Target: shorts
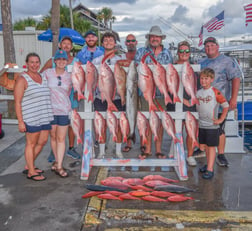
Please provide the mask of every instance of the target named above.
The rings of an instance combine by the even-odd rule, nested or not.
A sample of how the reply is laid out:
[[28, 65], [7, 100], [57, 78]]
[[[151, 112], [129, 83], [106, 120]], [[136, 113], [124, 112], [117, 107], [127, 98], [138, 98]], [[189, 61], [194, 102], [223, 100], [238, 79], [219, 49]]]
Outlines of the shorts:
[[[226, 120], [225, 118], [221, 124], [219, 124], [220, 128], [219, 131], [220, 129], [219, 133], [220, 131], [220, 135], [225, 134], [225, 124]], [[221, 114], [220, 112], [218, 115], [218, 118], [220, 118]]]
[[28, 125], [25, 123], [26, 128], [26, 132], [30, 133], [34, 133], [39, 132], [45, 130], [51, 130], [52, 126], [51, 128], [51, 124], [47, 124], [38, 126], [32, 126]]
[[204, 144], [210, 147], [217, 147], [219, 144], [219, 137], [220, 135], [219, 128], [213, 129], [209, 129], [199, 128], [199, 142], [200, 144]]
[[69, 97], [71, 104], [71, 108], [74, 109], [78, 108], [79, 104], [77, 99], [74, 97], [75, 93], [74, 94], [74, 90], [73, 87], [70, 93]]
[[[95, 98], [94, 103], [94, 110], [97, 111], [107, 111], [107, 103], [106, 101], [102, 102], [102, 100], [97, 98]], [[126, 109], [126, 105], [122, 106], [121, 104], [121, 100], [119, 99], [115, 100], [113, 102], [117, 108], [119, 112], [120, 111], [125, 111]]]
[[68, 115], [54, 115], [54, 119], [55, 120], [51, 121], [51, 125], [56, 125], [63, 126], [70, 125], [70, 120]]

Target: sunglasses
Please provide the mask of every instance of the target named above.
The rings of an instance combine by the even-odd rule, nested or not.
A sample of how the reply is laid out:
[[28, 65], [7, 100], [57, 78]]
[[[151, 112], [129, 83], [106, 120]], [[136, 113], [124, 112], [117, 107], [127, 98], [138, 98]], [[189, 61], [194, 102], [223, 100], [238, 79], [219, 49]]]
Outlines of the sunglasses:
[[136, 40], [134, 39], [130, 40], [126, 40], [127, 43], [134, 42], [136, 42]]
[[185, 53], [183, 52], [187, 53], [190, 53], [190, 50], [189, 49], [183, 50], [185, 49], [181, 49], [180, 48], [179, 53]]
[[61, 76], [57, 76], [58, 82], [58, 86], [61, 86]]

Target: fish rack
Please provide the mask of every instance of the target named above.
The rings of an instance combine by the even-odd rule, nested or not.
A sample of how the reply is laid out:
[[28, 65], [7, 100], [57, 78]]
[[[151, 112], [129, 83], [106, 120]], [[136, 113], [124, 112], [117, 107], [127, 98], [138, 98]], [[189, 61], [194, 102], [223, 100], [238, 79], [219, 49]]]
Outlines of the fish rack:
[[[175, 170], [180, 181], [188, 180], [186, 161], [186, 158], [184, 148], [182, 132], [182, 122], [185, 118], [185, 112], [183, 112], [183, 103], [176, 103], [175, 112], [168, 112], [175, 121], [176, 135], [180, 142], [175, 144], [173, 142], [171, 143], [170, 152], [169, 156], [173, 156], [173, 158], [161, 159], [152, 159], [150, 158], [142, 160], [138, 158], [125, 158], [121, 159], [117, 158], [111, 158], [95, 159], [94, 145], [93, 140], [93, 121], [95, 113], [92, 110], [92, 103], [84, 99], [84, 112], [78, 112], [81, 118], [85, 120], [84, 127], [83, 150], [81, 170], [81, 180], [87, 180], [92, 166], [115, 167], [132, 167], [135, 171], [140, 167], [149, 167], [153, 168], [158, 167], [164, 168], [170, 167], [174, 167]], [[181, 77], [182, 65], [177, 63], [174, 67], [175, 67], [180, 77], [180, 83], [178, 95], [179, 95], [180, 99], [183, 99], [183, 86], [181, 81]], [[195, 72], [200, 71], [200, 65], [191, 65]], [[148, 120], [149, 117], [149, 112], [141, 111], [145, 116]], [[120, 112], [113, 112], [119, 119]], [[71, 72], [72, 66], [68, 66], [68, 71]], [[198, 119], [198, 113], [192, 113]], [[85, 87], [85, 97], [87, 97], [86, 85]], [[111, 64], [111, 70], [114, 71], [114, 66]], [[101, 112], [102, 115], [105, 116], [106, 112]], [[157, 113], [160, 117], [162, 113], [158, 112]], [[97, 67], [98, 72], [100, 67]], [[85, 65], [83, 65], [85, 71]]]

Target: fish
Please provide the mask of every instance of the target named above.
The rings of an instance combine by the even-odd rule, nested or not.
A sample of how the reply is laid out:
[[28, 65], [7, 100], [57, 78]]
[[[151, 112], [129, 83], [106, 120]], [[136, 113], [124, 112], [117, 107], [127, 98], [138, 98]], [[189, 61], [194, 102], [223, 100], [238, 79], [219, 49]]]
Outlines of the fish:
[[126, 184], [131, 186], [132, 185], [144, 185], [144, 181], [142, 179], [138, 178], [127, 178], [129, 179], [124, 179], [122, 182]]
[[143, 180], [144, 181], [157, 180], [159, 180], [169, 183], [172, 183], [170, 182], [176, 183], [180, 181], [164, 177], [160, 175], [148, 175], [144, 177]]
[[123, 67], [121, 67], [117, 62], [114, 66], [114, 76], [116, 84], [116, 89], [118, 94], [120, 95], [121, 101], [122, 106], [125, 105], [126, 101], [126, 72]]
[[104, 191], [91, 191], [87, 193], [83, 195], [82, 194], [82, 198], [90, 198], [90, 197], [98, 195], [104, 193]]
[[126, 117], [128, 118], [130, 131], [127, 140], [131, 140], [135, 143], [136, 142], [135, 129], [137, 121], [138, 101], [138, 75], [136, 65], [134, 61], [132, 61], [129, 66], [126, 82]]
[[139, 197], [146, 196], [150, 195], [150, 192], [138, 190], [136, 191], [130, 191], [129, 194], [133, 196]]
[[102, 101], [106, 100], [108, 105], [107, 109], [111, 111], [118, 111], [117, 107], [114, 105], [113, 101], [115, 96], [116, 90], [116, 85], [114, 75], [111, 69], [105, 61], [107, 57], [106, 55], [103, 59], [99, 69], [98, 86], [101, 93], [101, 97]]
[[77, 138], [77, 144], [81, 144], [83, 143], [81, 137], [83, 129], [84, 130], [82, 125], [83, 125], [81, 118], [79, 114], [76, 110], [72, 110], [71, 115], [71, 126], [75, 135]]
[[150, 195], [158, 197], [166, 198], [172, 196], [177, 195], [177, 194], [169, 192], [163, 191], [152, 191], [150, 194]]
[[102, 186], [103, 185], [116, 188], [120, 189], [125, 190], [129, 188], [129, 185], [122, 183], [122, 181], [116, 180], [105, 180], [107, 179], [101, 181]]
[[153, 189], [146, 187], [142, 185], [130, 185], [130, 188], [136, 190], [140, 190], [149, 192], [154, 190]]
[[85, 72], [82, 66], [82, 63], [78, 61], [79, 62], [75, 61], [77, 62], [74, 62], [71, 75], [71, 78], [73, 85], [74, 90], [77, 91], [78, 99], [78, 101], [82, 99], [86, 99], [84, 95], [83, 96], [83, 92], [85, 88]]
[[103, 193], [105, 194], [99, 194], [97, 197], [101, 199], [117, 200], [122, 200], [120, 201], [124, 200], [116, 196], [111, 195], [113, 194], [107, 193]]
[[95, 132], [98, 137], [98, 142], [101, 143], [105, 143], [106, 141], [106, 120], [104, 118], [102, 114], [97, 111], [95, 111], [94, 120], [94, 124]]
[[169, 63], [166, 68], [166, 82], [168, 87], [168, 91], [173, 95], [173, 103], [180, 102], [181, 104], [181, 99], [179, 98], [178, 93], [180, 83], [180, 79], [177, 71], [173, 65], [174, 64]]
[[184, 63], [182, 66], [182, 70], [181, 77], [182, 83], [187, 93], [191, 98], [191, 106], [198, 104], [199, 106], [199, 101], [196, 96], [197, 87], [195, 75], [193, 70], [189, 63], [190, 62], [184, 62]]
[[119, 196], [125, 193], [117, 191], [109, 190], [107, 190], [103, 192], [108, 193], [109, 193], [114, 196]]
[[168, 90], [166, 78], [166, 71], [164, 67], [150, 54], [150, 57], [153, 62], [153, 67], [152, 74], [153, 72], [153, 77], [155, 84], [159, 90], [161, 94], [163, 94], [164, 95], [165, 105], [169, 104], [167, 103], [172, 103], [172, 101], [168, 93]]
[[89, 101], [93, 102], [94, 100], [94, 92], [98, 84], [98, 71], [96, 67], [92, 62], [88, 61], [87, 60], [86, 69], [86, 80], [87, 84], [88, 98], [88, 103]]
[[108, 110], [107, 113], [107, 120], [106, 118], [107, 125], [113, 137], [114, 138], [112, 138], [115, 143], [118, 139], [118, 131], [119, 127], [118, 120], [112, 111]]
[[150, 127], [148, 119], [146, 118], [144, 114], [139, 111], [138, 110], [137, 117], [137, 125], [139, 133], [139, 134], [142, 138], [142, 145], [147, 144], [147, 138], [149, 134], [150, 130]]
[[175, 124], [173, 119], [172, 118], [169, 114], [168, 112], [164, 111], [162, 112], [161, 113], [161, 119], [163, 128], [164, 128], [168, 135], [170, 135], [172, 137], [173, 141], [175, 144], [181, 141], [176, 137], [175, 133], [176, 134]]
[[174, 196], [169, 196], [167, 199], [167, 201], [174, 202], [180, 202], [188, 200], [192, 200], [195, 198], [191, 197], [187, 197], [182, 195], [172, 195]]
[[198, 122], [193, 114], [189, 111], [187, 111], [186, 114], [185, 122], [186, 130], [188, 135], [192, 140], [192, 147], [194, 150], [194, 147], [199, 147], [199, 144], [197, 140], [199, 129], [199, 127]]
[[119, 122], [120, 127], [123, 138], [123, 142], [126, 143], [128, 139], [128, 135], [130, 131], [129, 122], [126, 116], [125, 112], [121, 112]]
[[191, 192], [195, 191], [195, 190], [182, 186], [171, 184], [169, 185], [161, 185], [154, 187], [154, 191], [164, 191], [178, 193], [184, 193]]
[[127, 190], [114, 187], [111, 187], [103, 185], [87, 184], [86, 183], [85, 188], [91, 191], [117, 191], [126, 193], [129, 191]]
[[147, 196], [141, 197], [142, 200], [150, 201], [155, 202], [168, 202], [166, 200], [153, 196], [149, 195]]
[[155, 111], [151, 111], [150, 114], [149, 122], [150, 126], [150, 128], [154, 136], [154, 141], [156, 141], [160, 139], [158, 135], [160, 133], [160, 129], [162, 125], [161, 126], [161, 121], [159, 117]]
[[149, 180], [151, 181], [146, 181], [144, 184], [149, 187], [153, 188], [157, 186], [164, 185], [171, 185], [169, 183], [159, 180]]
[[142, 200], [140, 198], [133, 196], [128, 193], [125, 193], [121, 195], [120, 194], [119, 198], [125, 200]]
[[155, 85], [152, 72], [148, 65], [145, 62], [146, 57], [151, 53], [146, 53], [142, 58], [140, 64], [138, 68], [138, 86], [141, 91], [142, 92], [145, 99], [148, 102], [149, 106], [149, 111], [153, 110], [158, 111], [158, 110], [153, 100], [155, 96]]

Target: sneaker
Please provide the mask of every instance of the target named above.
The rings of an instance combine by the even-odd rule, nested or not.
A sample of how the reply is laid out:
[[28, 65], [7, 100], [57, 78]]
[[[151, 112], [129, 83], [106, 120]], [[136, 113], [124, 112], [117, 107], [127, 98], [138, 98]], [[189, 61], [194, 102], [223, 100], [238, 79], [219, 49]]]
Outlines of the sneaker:
[[196, 158], [205, 157], [206, 155], [205, 151], [203, 151], [198, 148], [198, 149], [193, 152], [193, 157]]
[[52, 151], [52, 149], [47, 159], [49, 163], [51, 163], [55, 162], [55, 157]]
[[189, 166], [196, 166], [197, 164], [197, 163], [194, 157], [192, 156], [191, 156], [187, 158], [187, 162]]
[[202, 166], [204, 167], [199, 168], [199, 172], [204, 173], [207, 171], [207, 165]]
[[120, 152], [118, 153], [116, 153], [116, 157], [119, 158], [124, 158], [122, 153]]
[[214, 175], [214, 172], [206, 170], [206, 171], [202, 176], [203, 179], [212, 179]]
[[96, 148], [100, 147], [99, 146], [99, 145], [98, 141], [95, 141], [94, 146]]
[[76, 152], [75, 148], [70, 148], [72, 149], [68, 149], [67, 154], [66, 152], [67, 156], [68, 156], [74, 159], [81, 159], [81, 158], [80, 154]]
[[229, 164], [225, 156], [223, 155], [225, 154], [218, 154], [217, 157], [216, 161], [219, 166], [223, 166], [228, 167], [229, 165]]

